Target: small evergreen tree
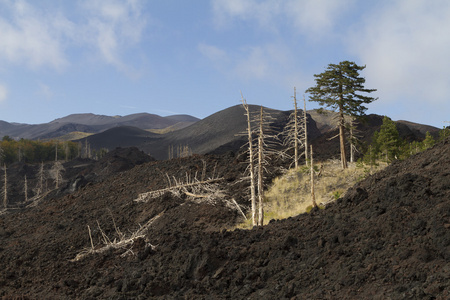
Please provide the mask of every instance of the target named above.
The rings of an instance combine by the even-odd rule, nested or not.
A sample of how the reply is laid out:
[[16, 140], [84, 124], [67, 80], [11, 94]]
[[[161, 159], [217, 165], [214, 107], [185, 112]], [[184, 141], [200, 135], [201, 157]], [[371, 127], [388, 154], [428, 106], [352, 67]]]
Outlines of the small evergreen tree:
[[431, 134], [427, 131], [426, 134], [425, 138], [422, 142], [422, 150], [425, 150], [432, 147], [436, 142]]
[[443, 129], [439, 131], [439, 141], [443, 141], [445, 139], [449, 136], [450, 136], [450, 127], [444, 127]]
[[375, 132], [373, 138], [372, 143], [375, 155], [377, 153], [379, 157], [387, 162], [391, 162], [395, 159], [398, 159], [401, 153], [400, 148], [402, 142], [399, 135], [395, 122], [386, 116], [383, 119], [383, 123], [381, 126], [379, 131]]

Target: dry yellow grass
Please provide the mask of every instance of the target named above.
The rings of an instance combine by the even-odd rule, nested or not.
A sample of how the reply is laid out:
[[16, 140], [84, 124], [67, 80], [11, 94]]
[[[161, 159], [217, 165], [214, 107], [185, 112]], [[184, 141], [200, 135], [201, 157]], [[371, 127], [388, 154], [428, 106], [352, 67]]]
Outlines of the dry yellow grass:
[[[312, 205], [311, 195], [310, 176], [309, 168], [303, 166], [296, 169], [291, 169], [281, 176], [276, 178], [272, 183], [265, 194], [264, 213], [264, 224], [269, 223], [273, 219], [283, 219], [307, 212]], [[359, 181], [369, 175], [384, 168], [387, 164], [381, 163], [377, 166], [370, 167], [366, 165], [354, 163], [349, 163], [347, 169], [342, 169], [340, 161], [336, 160], [330, 160], [325, 162], [315, 164], [316, 175], [315, 182], [315, 192], [316, 202], [321, 206], [325, 205], [343, 196], [347, 190]], [[246, 222], [236, 227], [243, 229], [252, 227], [249, 220]]]
[[91, 135], [93, 135], [93, 133], [88, 133], [76, 131], [74, 131], [62, 136], [55, 138], [49, 139], [45, 139], [42, 141], [49, 141], [53, 140], [64, 141], [69, 141], [81, 139], [87, 137]]
[[[266, 193], [265, 212], [265, 219], [268, 223], [272, 219], [281, 219], [300, 214], [306, 212], [308, 207], [312, 205], [311, 195], [310, 176], [309, 169], [305, 167], [290, 170], [282, 176], [275, 179]], [[316, 172], [315, 187], [316, 203], [323, 205], [327, 204], [343, 196], [347, 189], [351, 187], [370, 173], [384, 168], [386, 164], [380, 164], [371, 171], [369, 166], [355, 163], [349, 163], [348, 169], [342, 169], [339, 161], [333, 160], [314, 165], [320, 169]]]

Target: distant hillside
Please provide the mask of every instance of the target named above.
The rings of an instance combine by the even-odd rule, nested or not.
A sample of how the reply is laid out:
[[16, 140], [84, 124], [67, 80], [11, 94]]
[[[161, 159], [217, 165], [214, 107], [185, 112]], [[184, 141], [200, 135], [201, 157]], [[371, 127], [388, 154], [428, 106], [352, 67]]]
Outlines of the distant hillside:
[[[213, 114], [204, 119], [184, 128], [171, 132], [167, 130], [155, 131], [160, 134], [150, 134], [130, 132], [131, 128], [124, 128], [121, 135], [112, 134], [108, 131], [93, 135], [87, 138], [92, 147], [112, 149], [126, 145], [135, 146], [159, 160], [167, 159], [169, 154], [169, 148], [173, 148], [176, 155], [176, 147], [188, 147], [194, 153], [198, 154], [213, 153], [217, 154], [229, 151], [237, 152], [246, 141], [244, 134], [247, 124], [244, 108], [240, 105], [236, 105]], [[314, 146], [314, 151], [317, 159], [339, 158], [339, 139], [335, 138], [338, 134], [336, 126], [336, 113], [319, 114], [316, 110], [307, 111], [308, 117], [308, 135], [310, 143]], [[396, 125], [402, 139], [410, 141], [423, 139], [427, 130], [433, 134], [437, 135], [440, 129], [410, 122], [400, 121]], [[357, 135], [362, 142], [369, 144], [374, 133], [382, 124], [383, 116], [372, 114], [364, 117], [357, 125]], [[280, 132], [286, 124], [291, 111], [282, 111], [266, 108], [266, 112], [270, 113], [273, 118], [272, 126]], [[259, 111], [260, 106], [250, 105], [251, 112], [256, 115]]]
[[[73, 134], [72, 140], [83, 141], [87, 140], [93, 149], [105, 148], [111, 150], [120, 147], [134, 146], [160, 160], [168, 158], [169, 148], [173, 148], [175, 153], [178, 147], [189, 147], [192, 153], [202, 154], [209, 153], [224, 153], [228, 151], [237, 152], [246, 141], [246, 137], [242, 135], [246, 129], [247, 123], [244, 110], [242, 105], [236, 105], [215, 113], [202, 120], [188, 115], [176, 115], [164, 117], [146, 113], [133, 114], [125, 116], [110, 116], [90, 114], [74, 114], [43, 124], [35, 125], [0, 122], [0, 136], [8, 135], [15, 139], [23, 138], [28, 139], [52, 139], [59, 138], [65, 140]], [[308, 134], [310, 143], [314, 146], [317, 159], [338, 157], [339, 151], [339, 141], [335, 137], [339, 134], [336, 125], [336, 112], [330, 112], [322, 114], [316, 110], [309, 110], [308, 115]], [[397, 128], [402, 138], [408, 141], [422, 140], [428, 130], [434, 136], [438, 135], [439, 129], [434, 127], [415, 123], [408, 121], [396, 121]], [[383, 116], [373, 114], [365, 116], [357, 125], [357, 135], [362, 142], [370, 143], [373, 134], [382, 124]], [[273, 118], [272, 125], [277, 131], [281, 131], [285, 125], [291, 112], [265, 108], [265, 111], [271, 114]], [[253, 114], [258, 114], [260, 106], [250, 104], [250, 109]]]
[[[136, 142], [135, 146], [159, 160], [168, 158], [168, 147], [188, 146], [193, 153], [203, 154], [208, 153], [222, 153], [230, 150], [237, 151], [247, 141], [244, 135], [247, 125], [244, 108], [240, 105], [237, 105], [218, 112], [185, 128], [172, 132], [161, 135], [153, 136], [139, 136], [132, 139]], [[266, 108], [266, 112], [270, 113], [273, 118], [273, 126], [282, 129], [288, 120], [289, 112], [287, 112]], [[112, 150], [111, 146], [116, 145], [114, 141], [108, 141], [108, 144], [102, 142], [108, 140], [105, 136], [106, 132], [87, 137], [88, 142], [97, 147], [101, 146]], [[319, 137], [320, 133], [315, 126], [314, 120], [309, 119], [310, 132], [309, 133], [310, 138], [314, 138]], [[250, 111], [255, 114], [259, 112], [260, 106], [250, 105]], [[116, 138], [117, 145], [123, 142]]]
[[114, 116], [98, 115], [90, 113], [83, 113], [79, 114], [73, 114], [60, 118], [54, 120], [49, 123], [73, 123], [87, 125], [99, 125], [106, 124], [110, 122], [115, 122], [113, 121], [122, 117], [118, 116]]
[[117, 147], [129, 147], [139, 145], [151, 139], [156, 141], [160, 139], [160, 135], [141, 129], [135, 127], [129, 126], [122, 126], [109, 129], [97, 134], [89, 136], [80, 140], [83, 144], [87, 139], [87, 141], [92, 149], [98, 149], [105, 148], [111, 150], [115, 149]]
[[15, 139], [47, 139], [58, 138], [73, 132], [98, 133], [111, 128], [121, 126], [131, 126], [143, 129], [162, 129], [173, 126], [173, 128], [182, 128], [198, 121], [200, 119], [186, 115], [178, 115], [163, 117], [154, 114], [142, 113], [123, 116], [112, 116], [98, 115], [90, 113], [84, 113], [82, 114], [72, 114], [65, 117], [56, 119], [48, 123], [38, 124], [35, 125], [11, 123], [0, 121], [0, 137], [7, 135]]

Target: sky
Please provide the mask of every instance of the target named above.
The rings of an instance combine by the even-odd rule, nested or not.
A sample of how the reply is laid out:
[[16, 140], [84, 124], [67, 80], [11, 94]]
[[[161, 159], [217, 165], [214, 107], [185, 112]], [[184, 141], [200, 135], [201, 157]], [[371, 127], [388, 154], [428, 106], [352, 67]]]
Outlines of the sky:
[[[366, 79], [365, 88], [378, 90], [370, 95], [379, 99], [367, 106], [367, 114], [387, 115], [394, 120], [406, 120], [442, 128], [450, 118], [450, 0], [150, 0], [0, 0], [0, 120], [32, 124], [45, 123], [73, 113], [91, 113], [113, 116], [145, 112], [160, 115], [187, 114], [202, 118], [229, 107], [240, 104], [241, 90], [248, 103], [281, 110], [293, 109], [292, 97], [296, 86], [298, 100], [302, 100], [305, 90], [315, 84], [314, 75], [324, 72], [328, 65], [347, 60], [366, 67], [360, 74]], [[319, 108], [316, 102], [307, 102], [307, 109]]]

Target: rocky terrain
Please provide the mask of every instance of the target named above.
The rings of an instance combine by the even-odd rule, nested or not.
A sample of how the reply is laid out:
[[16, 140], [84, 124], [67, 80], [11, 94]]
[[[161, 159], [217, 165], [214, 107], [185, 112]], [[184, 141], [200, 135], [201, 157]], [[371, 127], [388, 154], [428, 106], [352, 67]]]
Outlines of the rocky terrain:
[[[450, 140], [445, 140], [432, 148], [401, 162], [397, 162], [362, 181], [334, 203], [325, 208], [249, 230], [231, 230], [243, 217], [235, 203], [244, 211], [248, 208], [246, 183], [240, 180], [245, 168], [241, 158], [232, 152], [219, 155], [200, 155], [157, 162], [136, 149], [117, 149], [98, 162], [83, 160], [66, 163], [65, 184], [39, 200], [5, 212], [0, 217], [0, 295], [5, 299], [450, 299]], [[166, 188], [177, 183], [193, 182], [193, 178], [203, 181], [213, 179], [207, 190], [165, 190], [140, 199], [141, 194]], [[17, 176], [10, 179], [18, 183], [24, 172], [35, 173], [34, 168], [16, 164]], [[35, 177], [30, 180], [30, 186], [35, 183]]]

